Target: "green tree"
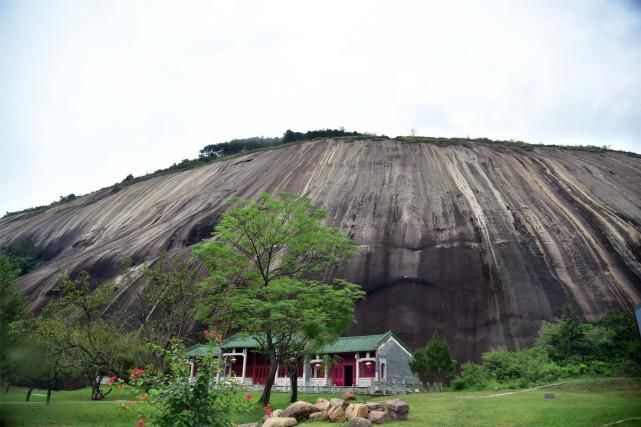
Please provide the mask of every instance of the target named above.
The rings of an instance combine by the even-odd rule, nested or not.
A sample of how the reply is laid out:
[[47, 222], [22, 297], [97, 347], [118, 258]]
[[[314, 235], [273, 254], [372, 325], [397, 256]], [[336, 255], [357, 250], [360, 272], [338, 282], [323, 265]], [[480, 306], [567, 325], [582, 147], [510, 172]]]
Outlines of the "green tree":
[[12, 333], [16, 339], [15, 353], [17, 360], [14, 366], [14, 374], [18, 383], [27, 387], [26, 401], [29, 401], [32, 391], [36, 387], [47, 389], [47, 405], [51, 398], [51, 392], [57, 387], [59, 379], [76, 379], [81, 378], [81, 372], [74, 370], [75, 360], [69, 358], [67, 353], [57, 340], [66, 326], [62, 319], [52, 319], [46, 316], [34, 316], [13, 324]]
[[275, 198], [263, 193], [256, 201], [233, 199], [231, 209], [225, 214], [216, 228], [212, 240], [196, 246], [194, 252], [213, 272], [204, 283], [204, 293], [199, 310], [200, 317], [214, 323], [215, 328], [224, 331], [232, 326], [256, 338], [270, 362], [270, 368], [260, 401], [265, 404], [269, 402], [277, 368], [289, 350], [301, 339], [311, 342], [322, 342], [334, 339], [354, 321], [354, 302], [364, 296], [358, 285], [341, 280], [325, 283], [310, 278], [321, 277], [355, 251], [355, 245], [336, 228], [323, 225], [324, 211], [315, 207], [308, 198], [279, 193]]
[[83, 371], [92, 389], [92, 400], [98, 400], [104, 397], [100, 386], [103, 378], [107, 376], [123, 376], [135, 363], [142, 353], [142, 347], [137, 334], [130, 333], [113, 323], [109, 323], [103, 316], [105, 307], [113, 298], [117, 288], [108, 283], [98, 284], [94, 289], [91, 284], [90, 275], [83, 270], [74, 280], [65, 274], [61, 280], [59, 300], [49, 304], [43, 316], [47, 321], [47, 333], [54, 345], [56, 351], [65, 353], [69, 360], [73, 360], [76, 369]]
[[556, 325], [544, 325], [541, 330], [539, 339], [539, 343], [545, 347], [548, 354], [551, 359], [562, 364], [576, 362], [582, 360], [586, 351], [586, 338], [585, 333], [588, 325], [580, 322], [574, 309], [567, 303], [563, 308], [561, 316]]
[[189, 332], [189, 328], [196, 316], [195, 304], [198, 291], [197, 271], [191, 264], [191, 260], [168, 260], [165, 252], [159, 254], [158, 259], [151, 268], [146, 266], [143, 271], [144, 282], [135, 294], [135, 322], [138, 327], [142, 340], [156, 344], [167, 349], [173, 340], [183, 340]]
[[11, 379], [12, 366], [15, 359], [16, 341], [10, 331], [11, 325], [22, 318], [24, 314], [24, 302], [22, 296], [14, 287], [14, 282], [20, 272], [19, 267], [15, 266], [7, 256], [0, 255], [0, 384], [4, 385], [9, 383]]
[[418, 375], [422, 383], [426, 384], [430, 382], [448, 383], [450, 376], [455, 372], [456, 362], [453, 358], [446, 340], [439, 336], [438, 332], [434, 332], [433, 336], [424, 348], [415, 351], [409, 365], [411, 370]]

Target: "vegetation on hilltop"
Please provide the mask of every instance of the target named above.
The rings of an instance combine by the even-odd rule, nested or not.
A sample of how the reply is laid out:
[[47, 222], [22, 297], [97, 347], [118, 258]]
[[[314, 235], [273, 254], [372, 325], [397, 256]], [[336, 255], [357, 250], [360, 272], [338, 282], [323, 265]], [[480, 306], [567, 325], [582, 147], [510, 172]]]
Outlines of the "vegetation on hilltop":
[[[337, 138], [341, 137], [352, 138], [367, 138], [373, 135], [347, 131], [340, 129], [324, 129], [309, 131], [304, 133], [287, 130], [282, 137], [275, 138], [259, 136], [247, 138], [235, 139], [221, 143], [207, 145], [200, 150], [198, 158], [190, 159], [184, 159], [180, 162], [163, 169], [158, 169], [153, 172], [136, 177], [131, 174], [127, 175], [124, 179], [108, 188], [114, 193], [129, 185], [155, 177], [188, 170], [222, 159], [226, 159], [236, 155], [250, 153], [285, 145], [312, 140], [318, 138]], [[42, 205], [17, 211], [8, 211], [3, 217], [9, 217], [21, 214], [32, 213], [38, 213], [66, 202], [78, 198], [74, 193], [67, 196], [61, 196], [59, 200], [46, 205]]]
[[[289, 129], [280, 137], [269, 137], [257, 136], [246, 138], [234, 139], [225, 142], [207, 145], [200, 150], [198, 158], [190, 159], [185, 159], [168, 167], [136, 177], [130, 174], [122, 180], [106, 188], [115, 193], [127, 186], [150, 178], [193, 169], [221, 159], [227, 159], [240, 154], [246, 154], [316, 139], [330, 138], [345, 142], [350, 142], [364, 139], [385, 140], [389, 137], [347, 130], [341, 129], [321, 129], [302, 132], [293, 131]], [[465, 138], [455, 137], [451, 138], [439, 137], [413, 136], [397, 136], [394, 140], [410, 143], [429, 143], [442, 146], [463, 145], [474, 143], [479, 143], [523, 149], [528, 151], [538, 148], [550, 148], [597, 153], [612, 151], [609, 146], [579, 145], [550, 145], [539, 143], [530, 143], [519, 140], [492, 140], [488, 138]], [[28, 213], [37, 213], [78, 198], [75, 194], [69, 194], [52, 203], [24, 209], [19, 211], [7, 212], [3, 217], [8, 217]], [[619, 151], [633, 157], [641, 158], [641, 154], [631, 152]]]

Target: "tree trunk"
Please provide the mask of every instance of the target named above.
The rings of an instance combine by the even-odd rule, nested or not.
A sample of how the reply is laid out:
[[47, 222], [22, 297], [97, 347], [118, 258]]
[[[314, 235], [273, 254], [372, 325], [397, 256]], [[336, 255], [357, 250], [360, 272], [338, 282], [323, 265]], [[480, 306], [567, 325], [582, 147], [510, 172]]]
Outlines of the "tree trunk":
[[275, 350], [271, 350], [269, 355], [270, 361], [270, 368], [266, 379], [265, 386], [262, 393], [261, 397], [259, 400], [260, 404], [266, 405], [270, 402], [271, 390], [274, 384], [277, 371], [278, 367], [278, 361], [275, 352]]
[[298, 400], [297, 377], [297, 375], [298, 371], [297, 366], [289, 366], [288, 368], [289, 372], [291, 391], [290, 402], [293, 403], [297, 401]]
[[10, 389], [11, 383], [9, 382], [7, 382], [5, 389], [5, 393], [8, 393]]
[[47, 391], [47, 393], [46, 404], [48, 405], [50, 404], [52, 388], [52, 384], [49, 384]]
[[92, 400], [102, 400], [103, 397], [100, 389], [101, 381], [103, 377], [100, 375], [95, 374], [97, 375], [92, 378]]
[[30, 400], [31, 395], [34, 387], [32, 386], [30, 386], [27, 393], [26, 398], [26, 402], [29, 402]]

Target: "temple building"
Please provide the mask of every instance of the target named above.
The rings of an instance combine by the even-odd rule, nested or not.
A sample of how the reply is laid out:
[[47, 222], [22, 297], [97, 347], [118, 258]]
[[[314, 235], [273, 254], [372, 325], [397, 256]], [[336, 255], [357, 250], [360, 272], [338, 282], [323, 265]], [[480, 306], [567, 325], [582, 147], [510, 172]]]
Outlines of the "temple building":
[[[389, 331], [382, 334], [361, 336], [341, 337], [334, 343], [321, 348], [298, 368], [298, 388], [302, 391], [324, 390], [329, 388], [371, 389], [376, 386], [386, 387], [388, 384], [413, 386], [419, 384], [419, 379], [409, 370], [409, 362], [411, 358], [411, 352], [393, 332]], [[250, 386], [259, 386], [264, 384], [269, 370], [269, 359], [258, 351], [259, 345], [254, 338], [237, 334], [222, 342], [220, 346], [212, 349], [217, 352], [222, 362], [221, 374], [227, 377], [233, 377], [243, 384]], [[191, 377], [196, 375], [198, 357], [212, 350], [209, 345], [196, 345], [187, 350], [192, 361]], [[290, 384], [287, 367], [283, 365], [278, 368], [275, 384], [276, 389], [287, 388]]]

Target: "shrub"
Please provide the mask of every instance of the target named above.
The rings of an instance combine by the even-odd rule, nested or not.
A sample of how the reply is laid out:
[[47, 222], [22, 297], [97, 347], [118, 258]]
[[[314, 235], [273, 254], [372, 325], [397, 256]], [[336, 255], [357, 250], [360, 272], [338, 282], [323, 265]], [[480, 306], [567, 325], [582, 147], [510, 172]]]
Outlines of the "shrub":
[[141, 395], [141, 401], [136, 404], [122, 405], [123, 410], [133, 410], [141, 416], [142, 425], [146, 420], [157, 426], [206, 426], [220, 427], [231, 425], [229, 417], [232, 410], [238, 409], [248, 404], [239, 397], [240, 385], [232, 379], [214, 382], [218, 371], [218, 359], [213, 352], [200, 360], [196, 380], [190, 381], [189, 374], [190, 366], [183, 347], [174, 343], [168, 351], [157, 347], [157, 351], [161, 352], [165, 360], [166, 368], [165, 372], [160, 372], [151, 367], [144, 370], [137, 368], [131, 372], [130, 383]]
[[455, 390], [470, 389], [476, 389], [478, 390], [487, 388], [490, 381], [491, 377], [483, 366], [472, 362], [466, 362], [461, 367], [460, 373], [456, 376], [452, 382], [452, 385]]

